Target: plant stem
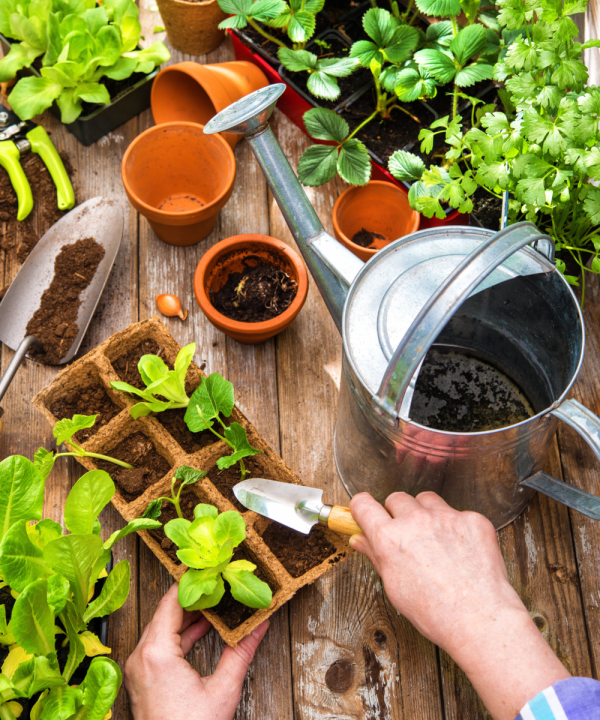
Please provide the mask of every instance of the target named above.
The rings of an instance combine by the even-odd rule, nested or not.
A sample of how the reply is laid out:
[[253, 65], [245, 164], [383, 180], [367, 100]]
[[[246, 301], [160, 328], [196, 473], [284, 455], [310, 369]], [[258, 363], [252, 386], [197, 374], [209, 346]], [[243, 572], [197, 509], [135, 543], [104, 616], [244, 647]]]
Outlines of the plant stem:
[[414, 0], [409, 0], [409, 3], [407, 7], [405, 12], [401, 17], [402, 20], [406, 21], [414, 4]]
[[134, 469], [134, 466], [127, 463], [101, 454], [90, 452], [84, 450], [81, 454], [69, 452], [67, 453], [59, 453], [55, 455], [55, 459], [62, 456], [85, 457], [91, 457], [107, 461], [127, 469]]
[[8, 706], [8, 703], [3, 703], [0, 707], [0, 716], [1, 720], [16, 720], [14, 715]]
[[241, 481], [243, 481], [244, 480], [247, 473], [247, 470], [244, 463], [243, 459], [239, 459], [240, 469], [240, 473]]
[[411, 114], [408, 110], [397, 104], [395, 104], [388, 108], [388, 116], [390, 115], [392, 110], [394, 109], [398, 109], [400, 110], [406, 114], [418, 124], [421, 124], [421, 121], [416, 116]]
[[453, 97], [452, 116], [452, 120], [453, 118], [453, 121], [457, 114], [458, 98], [458, 86], [455, 82], [454, 87]]
[[458, 27], [455, 16], [454, 18], [453, 16], [451, 20], [452, 20], [453, 35], [455, 38], [458, 33]]
[[355, 136], [363, 127], [373, 120], [378, 113], [377, 108], [373, 113], [354, 130], [341, 144], [349, 140]]
[[252, 18], [248, 17], [246, 19], [249, 24], [258, 32], [264, 37], [270, 41], [276, 44], [282, 48], [285, 48], [286, 46], [283, 42], [272, 36], [261, 28]]
[[78, 711], [72, 716], [71, 720], [83, 720], [86, 716], [88, 709], [88, 707], [84, 705], [84, 706], [80, 707]]

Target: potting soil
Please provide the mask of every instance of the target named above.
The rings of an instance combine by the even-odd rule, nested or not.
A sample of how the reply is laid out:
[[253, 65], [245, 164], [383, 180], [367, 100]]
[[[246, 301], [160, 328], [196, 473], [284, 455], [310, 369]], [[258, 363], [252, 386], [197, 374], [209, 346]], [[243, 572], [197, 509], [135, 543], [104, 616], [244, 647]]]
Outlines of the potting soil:
[[145, 389], [145, 386], [139, 373], [138, 366], [139, 361], [142, 356], [148, 354], [156, 355], [160, 357], [164, 354], [164, 349], [161, 349], [156, 341], [152, 339], [147, 339], [126, 353], [117, 357], [112, 363], [114, 369], [120, 380], [139, 389]]
[[362, 229], [353, 235], [351, 239], [353, 243], [365, 248], [374, 247], [378, 247], [375, 243], [376, 240], [385, 241], [379, 244], [380, 247], [387, 242], [386, 237], [380, 234], [362, 228]]
[[160, 455], [149, 438], [143, 432], [135, 432], [113, 447], [101, 453], [135, 466], [134, 469], [127, 469], [103, 460], [94, 460], [97, 467], [109, 473], [125, 500], [129, 502], [142, 495], [145, 490], [166, 475], [171, 467], [165, 458]]
[[435, 429], [463, 433], [488, 431], [505, 427], [524, 421], [534, 415], [533, 409], [521, 390], [509, 378], [493, 367], [475, 358], [452, 352], [442, 352], [434, 348], [428, 352], [418, 377], [409, 416], [415, 422]]
[[297, 282], [279, 268], [261, 264], [254, 266], [250, 265], [247, 261], [258, 260], [253, 255], [244, 259], [244, 265], [247, 269], [242, 272], [235, 272], [230, 274], [222, 288], [217, 293], [211, 293], [211, 302], [215, 309], [232, 320], [252, 323], [266, 321], [278, 316], [290, 306], [297, 293]]
[[314, 526], [308, 536], [273, 521], [262, 536], [263, 540], [282, 564], [289, 574], [296, 579], [318, 565], [335, 553], [335, 548], [326, 537], [322, 527]]
[[42, 343], [44, 350], [40, 353], [32, 353], [36, 360], [45, 364], [57, 364], [68, 352], [79, 331], [77, 316], [81, 304], [80, 295], [90, 284], [105, 253], [104, 248], [92, 238], [79, 239], [74, 243], [64, 246], [56, 257], [54, 265], [54, 277], [48, 289], [43, 293], [39, 307], [27, 325], [26, 335], [33, 335]]
[[73, 436], [78, 443], [83, 443], [98, 432], [101, 427], [105, 425], [120, 412], [120, 408], [114, 403], [101, 384], [97, 383], [79, 388], [70, 392], [52, 403], [50, 409], [54, 416], [59, 419], [72, 418], [75, 414], [88, 415], [97, 415], [95, 424], [91, 427], [79, 431]]

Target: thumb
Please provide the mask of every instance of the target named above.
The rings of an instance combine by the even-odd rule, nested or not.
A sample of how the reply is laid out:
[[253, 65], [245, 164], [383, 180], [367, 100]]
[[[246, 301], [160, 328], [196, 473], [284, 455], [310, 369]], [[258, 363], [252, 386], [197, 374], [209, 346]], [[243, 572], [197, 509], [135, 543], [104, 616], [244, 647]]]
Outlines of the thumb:
[[365, 535], [361, 534], [355, 534], [350, 537], [349, 542], [350, 546], [355, 550], [368, 558], [374, 566], [377, 572], [380, 574], [380, 569], [370, 544]]
[[224, 650], [216, 669], [211, 679], [229, 692], [240, 693], [247, 671], [257, 649], [269, 626], [270, 621], [266, 620], [253, 630], [251, 634], [242, 639], [235, 649], [228, 645]]

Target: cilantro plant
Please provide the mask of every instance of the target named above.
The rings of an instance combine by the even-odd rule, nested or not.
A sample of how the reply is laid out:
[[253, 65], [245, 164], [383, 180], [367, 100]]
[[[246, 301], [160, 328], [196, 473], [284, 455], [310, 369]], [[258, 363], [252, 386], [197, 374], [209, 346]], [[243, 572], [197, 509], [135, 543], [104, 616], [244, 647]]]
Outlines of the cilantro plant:
[[74, 434], [80, 430], [92, 427], [96, 421], [97, 415], [87, 416], [75, 414], [72, 419], [66, 418], [56, 423], [53, 430], [53, 435], [58, 446], [64, 442], [69, 442], [73, 449], [73, 452], [53, 452], [43, 448], [39, 448], [34, 457], [34, 464], [45, 479], [50, 474], [57, 458], [69, 456], [76, 457], [90, 457], [107, 461], [127, 469], [133, 469], [133, 466], [123, 461], [100, 454], [88, 451], [80, 446], [72, 439]]
[[[129, 593], [130, 569], [127, 559], [117, 563], [108, 576], [105, 568], [115, 542], [136, 530], [157, 528], [161, 524], [151, 519], [136, 519], [103, 542], [98, 516], [116, 491], [109, 474], [99, 470], [86, 473], [75, 483], [65, 503], [64, 518], [65, 534], [62, 526], [50, 519], [42, 519], [45, 478], [32, 462], [22, 456], [10, 456], [0, 463], [0, 575], [3, 586], [8, 586], [16, 600], [9, 619], [4, 604], [0, 613], [0, 642], [11, 647], [0, 674], [0, 718], [11, 720], [21, 712], [17, 700], [43, 692], [30, 714], [42, 720], [54, 720], [58, 717], [103, 718], [109, 711], [121, 684], [121, 675], [117, 665], [106, 657], [95, 657], [110, 652], [87, 627], [91, 620], [112, 613], [123, 605]], [[85, 656], [94, 657], [85, 678], [77, 687], [69, 684]], [[68, 648], [67, 660], [59, 665], [56, 648], [61, 645]], [[101, 577], [106, 577], [103, 587], [93, 600], [95, 585]]]
[[245, 523], [239, 512], [229, 511], [219, 514], [216, 507], [200, 503], [194, 510], [194, 522], [179, 518], [172, 520], [164, 526], [164, 533], [178, 546], [177, 555], [181, 562], [190, 568], [180, 581], [178, 595], [181, 606], [188, 610], [196, 610], [213, 607], [218, 604], [225, 592], [224, 580], [229, 583], [232, 597], [251, 608], [268, 608], [272, 600], [272, 592], [269, 586], [254, 575], [256, 565], [246, 560], [232, 561], [234, 550], [246, 537]]
[[158, 65], [169, 59], [170, 55], [163, 42], [157, 42], [145, 49], [139, 49], [141, 27], [138, 17], [139, 11], [134, 0], [85, 0], [66, 2], [62, 0], [3, 0], [0, 4], [0, 32], [12, 40], [10, 51], [0, 62], [0, 83], [14, 79], [19, 70], [30, 67], [37, 58], [42, 57], [41, 77], [24, 77], [17, 82], [9, 97], [12, 107], [22, 120], [30, 119], [57, 102], [63, 123], [72, 123], [82, 113], [82, 102], [108, 104], [111, 98], [102, 79], [123, 80], [135, 73], [149, 74]]
[[[161, 514], [163, 501], [171, 502], [175, 507], [178, 517], [183, 518], [180, 502], [181, 494], [184, 487], [194, 484], [202, 478], [206, 476], [207, 472], [197, 470], [188, 466], [181, 466], [176, 471], [173, 477], [171, 487], [171, 497], [161, 497], [154, 500], [149, 504], [142, 516], [144, 518], [158, 519]], [[181, 483], [177, 492], [175, 492], [175, 486], [180, 479]]]
[[[467, 213], [471, 208], [470, 197], [478, 185], [497, 197], [504, 191], [510, 192], [509, 223], [529, 219], [554, 239], [556, 250], [567, 252], [580, 267], [584, 286], [586, 270], [600, 274], [600, 190], [595, 185], [600, 179], [600, 89], [584, 86], [588, 76], [581, 56], [584, 49], [600, 45], [600, 40], [591, 40], [583, 45], [575, 41], [577, 27], [569, 16], [585, 9], [585, 0], [567, 0], [564, 5], [557, 0], [500, 0], [498, 22], [506, 31], [518, 33], [495, 68], [494, 78], [505, 83], [510, 102], [515, 111], [514, 118], [504, 111], [480, 115], [480, 124], [463, 133], [458, 116], [452, 123], [446, 118], [440, 126], [446, 134], [447, 151], [442, 167], [426, 168], [420, 160], [399, 151], [390, 160], [390, 171], [399, 179], [417, 180], [410, 196], [411, 205], [429, 217], [442, 213], [441, 200]], [[431, 136], [422, 132], [423, 150], [430, 146]], [[559, 258], [557, 265], [564, 273], [566, 264]], [[573, 285], [579, 283], [575, 277], [566, 276]]]
[[324, 8], [325, 0], [289, 0], [289, 3], [282, 0], [218, 0], [220, 8], [231, 16], [220, 23], [219, 27], [223, 29], [230, 28], [241, 29], [249, 25], [267, 39], [282, 48], [287, 47], [283, 41], [267, 32], [263, 25], [280, 29], [289, 37], [293, 44], [293, 49], [303, 49], [316, 30], [316, 15]]

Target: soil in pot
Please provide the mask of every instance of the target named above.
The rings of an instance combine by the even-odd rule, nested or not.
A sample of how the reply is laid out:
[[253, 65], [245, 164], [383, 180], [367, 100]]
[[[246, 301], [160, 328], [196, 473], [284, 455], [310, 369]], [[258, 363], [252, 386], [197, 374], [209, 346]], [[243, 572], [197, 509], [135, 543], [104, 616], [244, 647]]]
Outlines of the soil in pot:
[[[168, 556], [176, 565], [182, 565], [176, 554], [178, 547], [166, 535], [163, 528], [149, 531], [150, 535], [157, 541]], [[180, 504], [183, 517], [190, 521], [194, 521], [194, 508], [200, 502], [197, 497], [193, 492], [182, 493], [180, 500]], [[159, 521], [164, 525], [170, 521], [178, 517], [174, 504], [166, 501], [163, 505]]]
[[[231, 631], [236, 628], [257, 612], [257, 609], [248, 607], [234, 599], [230, 592], [229, 582], [225, 581], [226, 591], [221, 600], [216, 606], [209, 610], [218, 615]], [[241, 560], [246, 560], [256, 564], [251, 555], [246, 552], [243, 548], [239, 548], [233, 555], [232, 561]], [[254, 572], [255, 576], [267, 583], [273, 592], [276, 589], [262, 570], [259, 564]]]
[[472, 197], [473, 207], [472, 213], [482, 227], [492, 230], [496, 232], [500, 230], [500, 226], [502, 213], [502, 199], [491, 195], [479, 186]]
[[138, 370], [138, 363], [142, 356], [148, 354], [156, 355], [161, 358], [164, 353], [164, 348], [160, 348], [157, 342], [152, 339], [146, 339], [126, 353], [117, 357], [112, 363], [114, 369], [120, 380], [129, 384], [139, 389], [146, 389]]
[[278, 523], [274, 521], [266, 530], [262, 536], [263, 540], [293, 578], [298, 578], [327, 559], [336, 552], [336, 548], [330, 543], [321, 527], [314, 526], [308, 536]]
[[[216, 466], [208, 470], [208, 478], [222, 495], [234, 505], [235, 509], [241, 512], [247, 512], [246, 508], [238, 502], [233, 493], [232, 488], [241, 481], [239, 463], [235, 465], [220, 471]], [[247, 471], [246, 478], [261, 477], [266, 477], [262, 463], [256, 459], [258, 456], [244, 458], [244, 463]]]
[[125, 500], [130, 502], [142, 495], [145, 490], [166, 475], [170, 468], [169, 462], [159, 454], [151, 440], [143, 432], [137, 432], [128, 436], [118, 444], [101, 453], [133, 465], [134, 469], [123, 468], [107, 461], [95, 460], [96, 466], [109, 473]]
[[42, 295], [40, 306], [27, 325], [26, 334], [35, 336], [42, 344], [44, 349], [43, 353], [32, 353], [36, 360], [45, 364], [57, 364], [66, 355], [79, 331], [77, 316], [81, 304], [80, 295], [90, 284], [105, 253], [104, 248], [92, 238], [85, 238], [65, 246], [56, 257], [54, 265], [54, 276], [49, 288]]
[[94, 435], [120, 412], [120, 408], [116, 405], [100, 383], [96, 383], [75, 390], [56, 400], [50, 406], [50, 410], [54, 416], [60, 420], [67, 418], [72, 418], [75, 414], [86, 415], [98, 415], [95, 423], [92, 427], [81, 430], [74, 435], [74, 439], [81, 444]]
[[[45, 232], [67, 212], [58, 209], [56, 188], [48, 170], [38, 154], [29, 153], [20, 158], [20, 163], [31, 187], [34, 203], [34, 211], [22, 222], [17, 221], [17, 197], [7, 173], [0, 170], [0, 248], [16, 258], [19, 263], [23, 262]], [[72, 182], [75, 172], [66, 153], [60, 153], [65, 168]], [[3, 296], [8, 286], [2, 289]]]
[[352, 242], [362, 247], [367, 248], [381, 249], [389, 242], [386, 237], [382, 235], [363, 228], [351, 237]]
[[261, 261], [257, 256], [249, 256], [243, 259], [244, 271], [231, 273], [219, 291], [211, 294], [211, 302], [216, 310], [232, 320], [243, 322], [263, 322], [278, 316], [289, 308], [297, 293], [297, 282], [281, 269], [277, 267], [261, 264], [254, 266], [247, 261]]

